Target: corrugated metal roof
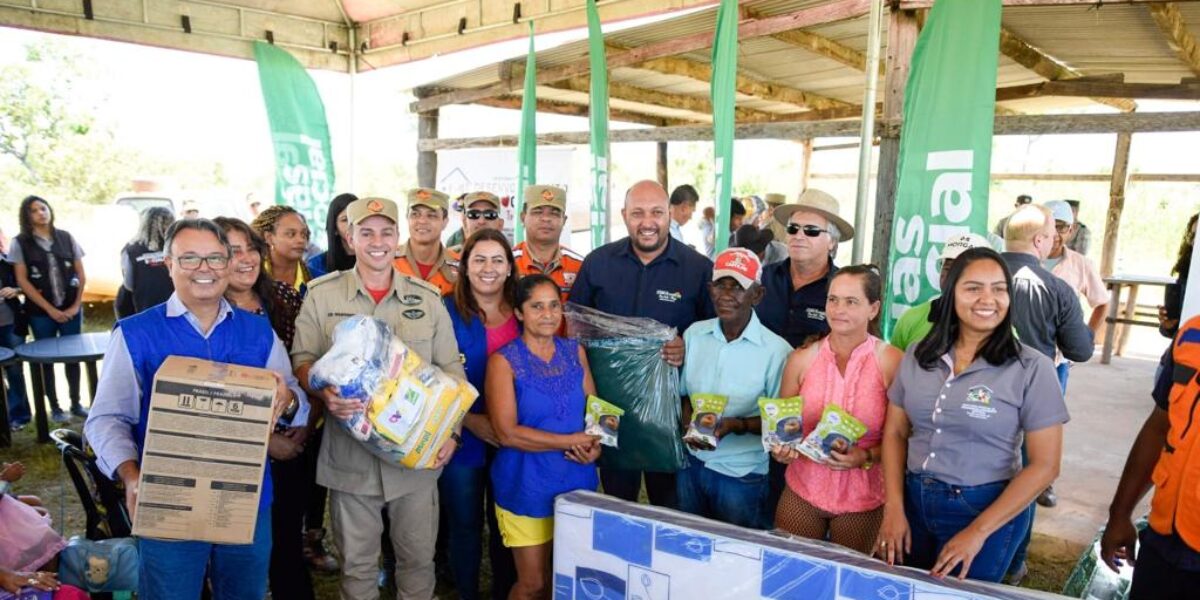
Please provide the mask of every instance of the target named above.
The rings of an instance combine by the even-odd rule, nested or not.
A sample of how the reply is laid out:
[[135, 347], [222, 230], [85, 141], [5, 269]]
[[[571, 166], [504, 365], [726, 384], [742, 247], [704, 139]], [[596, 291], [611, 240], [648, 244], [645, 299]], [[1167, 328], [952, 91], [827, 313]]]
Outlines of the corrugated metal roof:
[[[1005, 8], [1003, 27], [1084, 75], [1123, 73], [1129, 82], [1173, 83], [1193, 75], [1172, 49], [1144, 5], [1077, 6]], [[862, 71], [772, 37], [767, 36], [741, 40], [739, 47], [739, 73], [767, 82], [854, 104], [860, 104], [866, 79]], [[678, 18], [613, 33], [605, 37], [609, 43], [627, 47], [645, 46], [712, 30], [715, 24], [715, 9], [702, 9]], [[657, 92], [708, 98], [708, 83], [643, 69], [625, 67], [612, 70], [610, 80]], [[865, 54], [868, 22], [866, 16], [807, 29]], [[1084, 98], [1036, 98], [1005, 102], [1004, 107], [1024, 112], [1075, 111], [1098, 105]], [[587, 41], [580, 41], [537, 53], [539, 69], [575, 62], [587, 58]], [[499, 65], [491, 65], [443, 80], [435, 85], [450, 88], [478, 87], [500, 81]], [[1042, 81], [1041, 77], [1005, 56], [999, 56], [998, 87], [1030, 84]], [[743, 4], [761, 16], [786, 14], [833, 0], [770, 0]], [[613, 98], [611, 106], [654, 116], [708, 120], [707, 116], [662, 106], [630, 103]], [[739, 96], [738, 107], [783, 114], [804, 112], [795, 105], [765, 99]], [[586, 104], [586, 94], [539, 86], [539, 97]], [[1200, 4], [1182, 3], [1179, 8], [1193, 30], [1200, 29]], [[679, 55], [690, 60], [709, 63], [708, 49]]]

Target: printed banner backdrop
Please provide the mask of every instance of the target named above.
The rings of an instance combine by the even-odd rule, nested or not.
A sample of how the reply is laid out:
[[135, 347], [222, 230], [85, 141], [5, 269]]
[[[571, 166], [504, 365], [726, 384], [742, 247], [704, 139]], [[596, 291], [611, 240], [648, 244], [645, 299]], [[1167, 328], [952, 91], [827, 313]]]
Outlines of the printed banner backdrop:
[[[536, 118], [536, 59], [534, 39], [534, 23], [529, 21], [529, 48], [527, 56], [522, 103], [521, 129], [518, 144], [518, 173], [515, 197], [515, 208], [519, 215], [523, 199], [523, 192], [526, 187], [537, 183], [536, 165], [537, 161]], [[523, 224], [518, 219], [514, 224], [514, 238], [516, 244], [524, 240]]]
[[712, 54], [713, 72], [710, 90], [710, 97], [713, 110], [714, 170], [715, 176], [713, 197], [715, 202], [716, 224], [715, 251], [720, 252], [727, 247], [729, 226], [730, 201], [732, 196], [733, 146], [734, 139], [738, 38], [739, 13], [737, 0], [722, 0], [718, 13], [718, 19]]
[[323, 102], [315, 84], [302, 65], [285, 50], [264, 42], [255, 42], [255, 52], [260, 82], [268, 115], [276, 157], [275, 203], [292, 207], [305, 216], [311, 229], [323, 229], [335, 182], [330, 136]]
[[608, 214], [609, 181], [608, 164], [609, 149], [608, 136], [609, 101], [608, 88], [608, 76], [604, 41], [595, 0], [587, 0], [590, 76], [589, 98], [590, 106], [589, 114], [591, 161], [591, 192], [590, 219], [592, 248], [596, 248], [605, 243]]
[[939, 257], [942, 244], [953, 235], [970, 232], [986, 236], [991, 148], [993, 132], [1001, 8], [1001, 0], [980, 0], [969, 2], [936, 2], [916, 44], [905, 95], [904, 118], [898, 165], [898, 179], [883, 322], [887, 333], [902, 312], [939, 294]]

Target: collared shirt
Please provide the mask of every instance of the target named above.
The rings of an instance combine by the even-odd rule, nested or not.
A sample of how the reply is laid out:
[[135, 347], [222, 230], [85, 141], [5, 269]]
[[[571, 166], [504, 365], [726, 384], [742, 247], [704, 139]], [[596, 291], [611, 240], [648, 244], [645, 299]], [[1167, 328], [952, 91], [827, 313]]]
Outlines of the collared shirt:
[[[120, 464], [130, 460], [140, 461], [141, 452], [134, 439], [133, 430], [140, 420], [143, 385], [153, 383], [139, 381], [121, 329], [117, 328], [110, 338], [90, 415], [84, 426], [85, 436], [97, 455], [97, 462], [102, 472], [113, 475]], [[266, 367], [284, 377], [287, 385], [295, 394], [300, 406], [290, 422], [307, 424], [309, 407], [306, 395], [293, 374], [287, 352], [279, 338], [275, 336]], [[260, 318], [237, 313], [225, 299], [221, 298], [218, 316], [207, 332], [203, 331], [199, 322], [174, 292], [166, 302], [166, 314], [168, 318], [184, 318], [193, 329], [207, 339], [220, 323], [229, 318]]]
[[[684, 334], [685, 358], [681, 376], [681, 394], [706, 393], [726, 396], [728, 400], [723, 417], [759, 417], [758, 398], [778, 396], [783, 369], [792, 348], [785, 340], [764, 327], [752, 312], [750, 320], [738, 338], [728, 342], [717, 318], [696, 322]], [[760, 436], [750, 434], [730, 435], [721, 438], [715, 451], [688, 450], [703, 462], [706, 467], [729, 477], [739, 478], [751, 473], [764, 474], [768, 472], [768, 458], [763, 448]]]
[[680, 224], [672, 218], [671, 218], [669, 222], [669, 232], [671, 237], [681, 242], [685, 242], [683, 235]]
[[[312, 277], [308, 270], [306, 261], [302, 260], [297, 263], [295, 276], [293, 280], [290, 284], [301, 296], [305, 295], [307, 283]], [[273, 267], [269, 258], [263, 257], [263, 270], [274, 279]]]
[[450, 253], [444, 246], [440, 247], [438, 256], [428, 277], [423, 277], [413, 254], [411, 240], [400, 246], [397, 251], [394, 266], [400, 273], [417, 279], [426, 281], [438, 289], [443, 297], [453, 293], [454, 285], [458, 277], [459, 257]]
[[1004, 252], [1002, 256], [1012, 272], [1013, 287], [1010, 291], [1010, 311], [1014, 327], [1023, 343], [1054, 359], [1059, 352], [1068, 360], [1078, 362], [1088, 361], [1094, 352], [1093, 337], [1084, 320], [1082, 310], [1075, 291], [1065, 282], [1042, 267], [1037, 257], [1023, 252]]
[[539, 262], [528, 249], [527, 242], [522, 241], [513, 248], [513, 253], [517, 271], [522, 276], [537, 274], [543, 274], [552, 278], [559, 287], [562, 300], [566, 301], [581, 268], [584, 260], [583, 256], [561, 245], [557, 248], [553, 257], [545, 264]]
[[829, 331], [825, 313], [829, 282], [838, 269], [829, 261], [827, 274], [795, 291], [792, 286], [791, 258], [782, 261], [764, 266], [762, 280], [765, 291], [764, 297], [755, 310], [766, 327], [786, 340], [794, 347], [800, 347], [811, 336]]
[[909, 472], [929, 474], [941, 481], [952, 485], [971, 486], [1011, 479], [1021, 468], [1020, 449], [1025, 433], [1065, 423], [1069, 417], [1053, 363], [1035, 349], [1022, 345], [1019, 356], [996, 367], [979, 356], [961, 373], [953, 375], [953, 358], [947, 353], [933, 369], [925, 370], [917, 361], [912, 349], [906, 352], [888, 394], [890, 403], [904, 409], [912, 426], [907, 452], [907, 468]]
[[1107, 288], [1094, 264], [1084, 255], [1064, 246], [1062, 258], [1051, 269], [1051, 273], [1066, 282], [1070, 287], [1083, 296], [1092, 308], [1107, 304], [1109, 300], [1109, 294]]
[[665, 250], [648, 264], [643, 264], [636, 254], [628, 237], [597, 248], [584, 260], [569, 297], [571, 302], [620, 316], [648, 317], [674, 327], [681, 335], [693, 322], [715, 316], [708, 288], [712, 275], [712, 263], [696, 251], [675, 239], [669, 237]]

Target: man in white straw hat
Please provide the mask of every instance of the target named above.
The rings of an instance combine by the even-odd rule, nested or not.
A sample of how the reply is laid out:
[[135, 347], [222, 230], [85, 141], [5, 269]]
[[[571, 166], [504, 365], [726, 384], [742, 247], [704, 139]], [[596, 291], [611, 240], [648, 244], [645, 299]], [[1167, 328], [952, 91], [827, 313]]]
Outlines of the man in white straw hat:
[[[839, 202], [828, 193], [811, 188], [804, 191], [795, 204], [784, 204], [774, 208], [772, 217], [785, 228], [788, 259], [764, 266], [762, 280], [765, 293], [763, 299], [756, 307], [757, 316], [768, 329], [783, 338], [794, 348], [803, 345], [806, 340], [829, 331], [825, 311], [830, 279], [837, 270], [833, 260], [839, 242], [850, 240], [854, 234], [854, 228], [839, 215]], [[773, 511], [783, 490], [785, 466], [772, 460], [770, 467], [770, 493], [768, 510]]]

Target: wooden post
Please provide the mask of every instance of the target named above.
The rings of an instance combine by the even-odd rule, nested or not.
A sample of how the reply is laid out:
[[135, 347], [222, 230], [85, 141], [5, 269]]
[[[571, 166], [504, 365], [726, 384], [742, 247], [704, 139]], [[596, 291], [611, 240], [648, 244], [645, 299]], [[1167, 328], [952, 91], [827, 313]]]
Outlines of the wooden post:
[[802, 160], [800, 189], [803, 193], [809, 186], [811, 175], [811, 166], [814, 148], [812, 138], [806, 138], [800, 142], [802, 147]]
[[[886, 281], [898, 177], [898, 163], [900, 140], [900, 129], [886, 126], [901, 121], [903, 116], [903, 100], [911, 63], [912, 54], [918, 34], [918, 23], [915, 11], [892, 10], [889, 15], [885, 85], [883, 95], [883, 132], [881, 136], [875, 202], [875, 218], [871, 260], [879, 266]], [[855, 232], [864, 236], [866, 232]]]
[[1132, 137], [1132, 133], [1118, 133], [1117, 138], [1110, 185], [1110, 202], [1107, 214], [1101, 261], [1101, 277], [1108, 277], [1112, 275], [1114, 270], [1121, 215], [1123, 210], [1125, 195], [1125, 190], [1128, 177], [1128, 168]]
[[657, 143], [657, 179], [660, 185], [670, 193], [668, 174], [668, 142], [663, 141]]
[[[437, 150], [424, 150], [420, 149], [421, 140], [436, 140], [438, 136], [439, 110], [435, 109], [418, 113], [418, 148], [417, 169], [418, 185], [422, 187], [435, 188], [437, 172]], [[419, 88], [414, 91], [418, 99], [426, 97], [430, 94], [424, 89]]]

